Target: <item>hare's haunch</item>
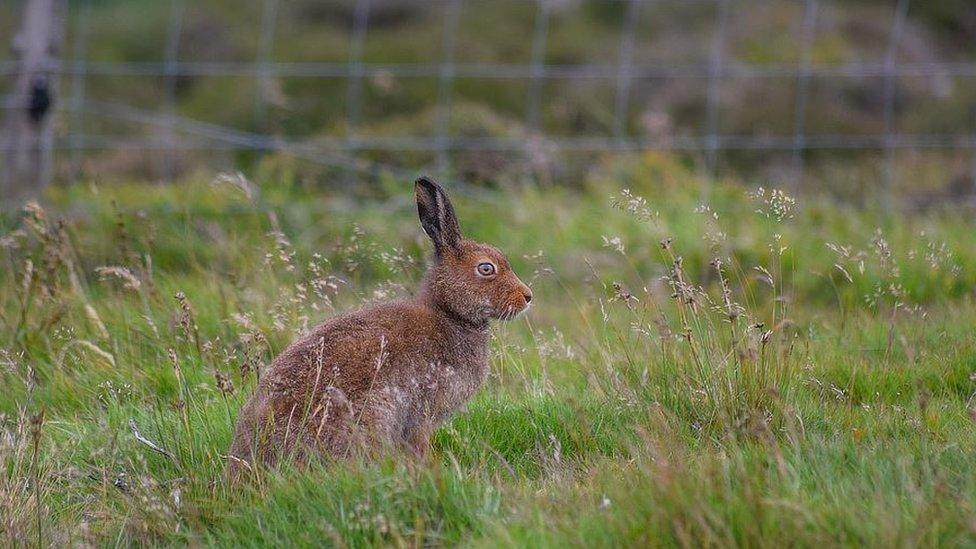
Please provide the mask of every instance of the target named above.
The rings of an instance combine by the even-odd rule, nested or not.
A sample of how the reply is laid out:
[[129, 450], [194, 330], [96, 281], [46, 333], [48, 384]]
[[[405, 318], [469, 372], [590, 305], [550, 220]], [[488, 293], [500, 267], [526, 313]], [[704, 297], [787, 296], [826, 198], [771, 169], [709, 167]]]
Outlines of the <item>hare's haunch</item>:
[[423, 176], [415, 182], [415, 195], [422, 228], [434, 244], [434, 255], [419, 292], [412, 298], [385, 303], [331, 318], [285, 349], [273, 362], [239, 415], [229, 457], [228, 472], [233, 475], [254, 462], [271, 463], [284, 458], [301, 462], [316, 454], [341, 458], [359, 450], [369, 454], [399, 447], [419, 456], [426, 454], [431, 433], [438, 425], [470, 399], [487, 375], [488, 325], [492, 319], [510, 319], [527, 309], [533, 294], [514, 272], [503, 254], [494, 247], [464, 239], [452, 205], [441, 185]]

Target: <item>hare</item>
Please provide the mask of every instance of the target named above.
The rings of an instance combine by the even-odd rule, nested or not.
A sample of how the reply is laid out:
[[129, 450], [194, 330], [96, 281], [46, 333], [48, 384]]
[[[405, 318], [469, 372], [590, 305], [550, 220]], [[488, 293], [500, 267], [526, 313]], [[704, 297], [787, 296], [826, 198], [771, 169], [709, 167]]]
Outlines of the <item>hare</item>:
[[419, 458], [426, 455], [433, 430], [471, 398], [487, 377], [489, 321], [511, 319], [527, 309], [533, 294], [514, 272], [505, 257], [497, 248], [463, 238], [454, 209], [442, 186], [426, 176], [415, 181], [415, 197], [422, 228], [433, 243], [434, 254], [417, 295], [410, 298], [379, 304], [329, 319], [293, 343], [274, 360], [239, 415], [229, 457], [228, 472], [232, 477], [255, 461], [269, 465], [286, 458], [302, 463], [313, 457], [342, 458], [361, 450], [365, 456], [375, 456], [379, 452], [402, 449]]

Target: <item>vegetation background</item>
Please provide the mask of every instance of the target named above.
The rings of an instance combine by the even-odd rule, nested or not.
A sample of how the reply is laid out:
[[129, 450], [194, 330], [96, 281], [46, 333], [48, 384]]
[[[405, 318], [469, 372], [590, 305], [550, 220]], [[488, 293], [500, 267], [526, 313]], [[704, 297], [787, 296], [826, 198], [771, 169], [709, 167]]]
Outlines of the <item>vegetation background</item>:
[[[967, 0], [908, 2], [904, 24], [897, 23], [898, 0], [653, 0], [595, 0], [267, 0], [244, 2], [229, 0], [80, 0], [69, 2], [61, 57], [64, 63], [56, 132], [61, 149], [56, 167], [62, 179], [170, 181], [198, 171], [254, 169], [278, 143], [287, 142], [310, 154], [290, 160], [305, 182], [328, 187], [370, 179], [376, 164], [414, 170], [437, 161], [435, 138], [517, 140], [515, 150], [448, 149], [445, 155], [456, 176], [479, 186], [530, 178], [579, 186], [588, 166], [606, 153], [599, 150], [561, 150], [560, 140], [630, 138], [664, 149], [675, 147], [691, 162], [700, 162], [709, 132], [729, 138], [786, 140], [786, 147], [758, 142], [717, 152], [713, 168], [718, 174], [831, 193], [848, 202], [874, 199], [880, 185], [911, 207], [967, 198], [975, 191], [972, 135], [976, 130], [976, 8]], [[0, 5], [0, 36], [14, 37], [25, 0]], [[808, 135], [802, 174], [794, 170], [794, 131]], [[617, 129], [620, 68], [629, 58], [632, 70]], [[919, 142], [895, 149], [890, 171], [885, 147], [899, 136], [916, 136]], [[532, 75], [533, 50], [538, 44], [540, 66], [555, 71], [539, 79]], [[620, 41], [633, 14], [634, 41], [630, 56]], [[356, 8], [368, 5], [363, 36], [357, 34]], [[12, 67], [13, 52], [0, 48], [0, 69]], [[542, 5], [547, 6], [542, 42], [535, 41]], [[379, 140], [374, 148], [356, 149], [356, 139]], [[11, 70], [0, 70], [0, 90], [14, 78]], [[338, 168], [351, 164], [361, 168], [352, 176]], [[713, 119], [708, 107], [711, 88], [715, 90]], [[403, 145], [411, 139], [427, 140], [419, 147]], [[714, 83], [709, 72], [720, 67]]]
[[[897, 151], [895, 187], [882, 190], [883, 150], [807, 151], [802, 181], [796, 181], [791, 151], [722, 152], [713, 174], [699, 152], [573, 152], [542, 146], [525, 154], [451, 151], [443, 174], [467, 235], [501, 247], [536, 295], [528, 315], [494, 328], [490, 379], [467, 408], [437, 432], [429, 461], [350, 462], [259, 471], [251, 484], [228, 486], [221, 478], [235, 414], [272, 358], [307, 328], [338, 311], [410, 293], [420, 279], [428, 246], [418, 226], [408, 173], [437, 168], [434, 152], [360, 151], [332, 167], [283, 153], [182, 148], [180, 153], [123, 146], [80, 150], [77, 162], [59, 161], [58, 186], [0, 218], [0, 421], [0, 543], [5, 545], [596, 546], [976, 546], [976, 254], [970, 148]], [[279, 78], [260, 90], [252, 78], [197, 74], [177, 78], [176, 113], [242, 131], [316, 140], [346, 135], [348, 85], [342, 78]], [[87, 54], [94, 61], [159, 62], [169, 8], [166, 2], [90, 0]], [[273, 61], [347, 62], [353, 3], [282, 0]], [[461, 14], [457, 56], [470, 62], [526, 63], [536, 4], [530, 2], [468, 0]], [[974, 76], [898, 79], [895, 119], [898, 132], [963, 134], [974, 130]], [[188, 61], [253, 61], [260, 3], [188, 2], [179, 55]], [[438, 79], [373, 76], [363, 82], [360, 136], [433, 135]], [[817, 63], [871, 63], [884, 56], [892, 2], [822, 2], [813, 55]], [[616, 53], [624, 2], [554, 0], [546, 63], [584, 65]], [[375, 15], [363, 54], [369, 62], [423, 62], [439, 56], [443, 21], [430, 2], [372, 0]], [[898, 56], [903, 62], [971, 61], [976, 47], [976, 14], [967, 1], [912, 3]], [[532, 136], [525, 112], [526, 81], [457, 79], [450, 123], [455, 136]], [[803, 3], [735, 1], [726, 50], [734, 63], [797, 63], [794, 25]], [[654, 2], [660, 12], [639, 12], [653, 31], [640, 35], [635, 51], [644, 63], [700, 63], [707, 59], [715, 2]], [[701, 136], [705, 122], [702, 81], [677, 78], [635, 83], [627, 124], [634, 135]], [[775, 135], [793, 132], [795, 80], [741, 79], [723, 81], [720, 123], [727, 134]], [[884, 126], [878, 78], [825, 78], [810, 88], [810, 133], [877, 134]], [[612, 82], [546, 80], [540, 121], [547, 136], [612, 135]], [[167, 102], [163, 77], [88, 75], [85, 94], [92, 104], [120, 99], [157, 112]], [[80, 115], [84, 133], [138, 141], [157, 130], [90, 111]], [[0, 4], [0, 30], [16, 25], [16, 3]], [[61, 137], [79, 121], [60, 112]]]

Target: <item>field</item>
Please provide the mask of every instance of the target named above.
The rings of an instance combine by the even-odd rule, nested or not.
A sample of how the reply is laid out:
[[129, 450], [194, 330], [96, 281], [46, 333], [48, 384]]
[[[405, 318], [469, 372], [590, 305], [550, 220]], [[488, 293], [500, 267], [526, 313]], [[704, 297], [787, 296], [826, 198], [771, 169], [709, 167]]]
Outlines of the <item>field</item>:
[[910, 216], [886, 215], [870, 205], [858, 208], [717, 180], [702, 199], [698, 176], [666, 156], [650, 154], [597, 165], [581, 187], [451, 187], [465, 234], [501, 246], [537, 297], [529, 314], [494, 329], [490, 379], [467, 408], [436, 433], [433, 453], [425, 463], [394, 456], [380, 463], [348, 463], [260, 471], [249, 484], [230, 486], [221, 478], [234, 418], [267, 362], [303, 330], [337, 311], [408, 292], [417, 284], [429, 246], [418, 226], [410, 181], [391, 178], [364, 196], [311, 189], [273, 172], [251, 182], [235, 177], [191, 177], [174, 186], [86, 184], [51, 190], [41, 206], [0, 220], [0, 386], [0, 545], [91, 545], [173, 544], [236, 545], [709, 546], [973, 546], [976, 542], [976, 251], [972, 213], [933, 210]]

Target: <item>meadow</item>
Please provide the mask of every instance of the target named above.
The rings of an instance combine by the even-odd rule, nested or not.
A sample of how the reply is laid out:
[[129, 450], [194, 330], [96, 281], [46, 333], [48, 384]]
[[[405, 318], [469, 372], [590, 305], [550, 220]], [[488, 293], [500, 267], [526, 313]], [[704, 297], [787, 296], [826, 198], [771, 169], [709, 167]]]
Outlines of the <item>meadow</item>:
[[429, 246], [416, 219], [411, 180], [389, 176], [366, 194], [313, 189], [272, 171], [248, 180], [232, 174], [201, 174], [167, 187], [138, 182], [51, 189], [41, 203], [0, 219], [0, 400], [0, 545], [438, 546], [973, 546], [976, 542], [976, 227], [970, 211], [932, 209], [907, 215], [886, 212], [867, 199], [860, 207], [727, 181], [707, 181], [667, 155], [647, 154], [596, 165], [579, 188], [526, 185], [487, 189], [448, 182], [466, 235], [500, 246], [536, 296], [528, 314], [493, 329], [490, 379], [467, 408], [436, 433], [433, 452], [424, 463], [402, 458], [259, 471], [248, 484], [228, 485], [222, 475], [235, 417], [267, 363], [297, 335], [327, 316], [370, 301], [404, 295], [417, 285]]

